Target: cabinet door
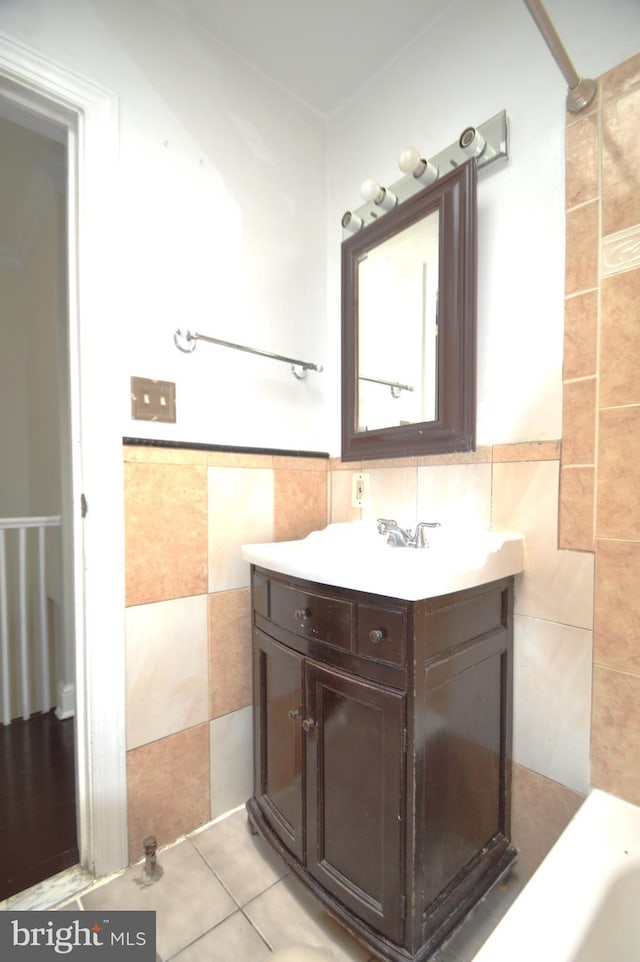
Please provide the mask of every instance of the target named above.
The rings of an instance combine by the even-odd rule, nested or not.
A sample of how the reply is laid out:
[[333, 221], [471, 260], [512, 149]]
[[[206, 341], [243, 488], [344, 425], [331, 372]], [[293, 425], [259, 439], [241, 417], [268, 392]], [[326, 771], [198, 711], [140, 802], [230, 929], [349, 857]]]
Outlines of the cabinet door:
[[508, 667], [505, 631], [433, 660], [426, 669], [426, 736], [422, 741], [422, 766], [424, 809], [424, 835], [421, 851], [425, 905], [429, 904], [490, 841], [504, 832], [505, 771], [506, 767], [504, 747], [510, 722], [507, 715]]
[[401, 939], [403, 922], [404, 866], [404, 732], [405, 698], [403, 694], [308, 660], [306, 669], [307, 775], [307, 868], [314, 877], [358, 916], [380, 932], [397, 941]]
[[287, 848], [299, 859], [303, 859], [304, 836], [303, 825], [303, 744], [301, 723], [303, 706], [302, 680], [304, 660], [298, 653], [286, 648], [256, 630], [254, 636], [254, 794], [268, 822]]

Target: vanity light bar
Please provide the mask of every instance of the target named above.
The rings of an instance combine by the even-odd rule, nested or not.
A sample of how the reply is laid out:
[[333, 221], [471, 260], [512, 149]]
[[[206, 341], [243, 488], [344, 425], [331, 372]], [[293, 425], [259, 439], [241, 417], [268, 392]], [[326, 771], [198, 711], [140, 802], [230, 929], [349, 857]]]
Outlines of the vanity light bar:
[[[471, 157], [475, 157], [478, 170], [500, 159], [508, 159], [508, 122], [505, 109], [476, 128], [470, 127], [465, 128], [457, 141], [429, 159], [421, 157], [416, 148], [404, 148], [399, 157], [400, 166], [405, 173], [403, 177], [387, 188], [381, 186], [372, 178], [367, 178], [363, 183], [363, 192], [368, 202], [353, 211], [346, 211], [342, 218], [343, 240], [379, 218], [385, 211], [408, 199], [430, 183], [464, 163]], [[394, 204], [387, 203], [390, 196], [394, 199]]]

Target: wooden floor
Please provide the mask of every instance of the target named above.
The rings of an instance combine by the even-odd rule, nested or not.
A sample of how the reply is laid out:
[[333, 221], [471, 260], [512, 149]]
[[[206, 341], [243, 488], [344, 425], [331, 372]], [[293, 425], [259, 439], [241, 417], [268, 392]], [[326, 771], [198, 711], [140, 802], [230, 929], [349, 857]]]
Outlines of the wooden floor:
[[34, 715], [27, 721], [17, 720], [6, 726], [0, 726], [0, 901], [77, 863], [78, 857], [76, 827], [74, 744], [74, 719], [59, 721], [53, 711]]

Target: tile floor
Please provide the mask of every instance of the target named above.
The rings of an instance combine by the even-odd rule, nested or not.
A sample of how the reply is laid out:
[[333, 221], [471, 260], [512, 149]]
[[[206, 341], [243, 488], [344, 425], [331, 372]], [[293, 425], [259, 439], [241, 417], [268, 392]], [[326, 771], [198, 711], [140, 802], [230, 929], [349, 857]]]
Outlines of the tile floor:
[[[323, 911], [260, 837], [251, 835], [243, 808], [158, 852], [158, 862], [164, 871], [161, 879], [146, 887], [135, 883], [143, 875], [140, 864], [107, 881], [90, 884], [73, 897], [60, 902], [61, 888], [56, 904], [43, 905], [40, 894], [38, 908], [101, 910], [156, 910], [157, 962], [268, 962], [271, 951], [294, 942], [328, 948], [336, 962], [377, 962], [375, 957]], [[523, 886], [515, 869], [504, 883], [492, 889], [434, 958], [434, 962], [469, 962]], [[0, 907], [32, 907], [25, 899], [9, 900]], [[82, 873], [79, 869], [74, 885], [82, 884]]]

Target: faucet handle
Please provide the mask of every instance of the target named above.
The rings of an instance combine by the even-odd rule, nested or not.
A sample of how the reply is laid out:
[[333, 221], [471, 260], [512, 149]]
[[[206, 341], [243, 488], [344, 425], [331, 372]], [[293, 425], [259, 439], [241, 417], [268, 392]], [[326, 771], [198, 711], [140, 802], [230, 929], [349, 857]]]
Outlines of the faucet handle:
[[416, 527], [414, 538], [415, 542], [418, 547], [430, 547], [426, 536], [425, 529], [429, 528], [432, 529], [441, 526], [441, 522], [419, 522]]
[[398, 526], [396, 521], [390, 519], [379, 518], [377, 521], [377, 529], [378, 533], [382, 535], [386, 535], [390, 530], [397, 529]]

